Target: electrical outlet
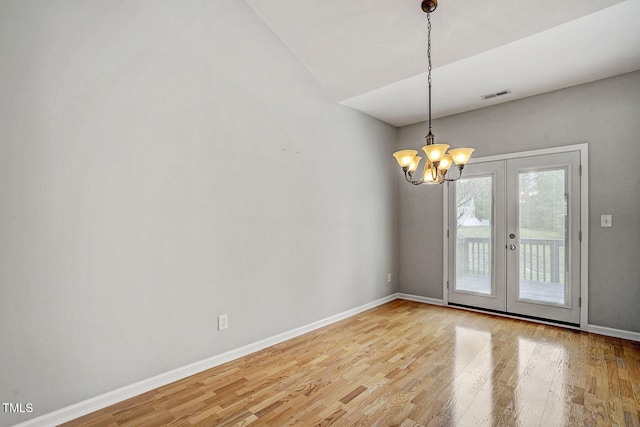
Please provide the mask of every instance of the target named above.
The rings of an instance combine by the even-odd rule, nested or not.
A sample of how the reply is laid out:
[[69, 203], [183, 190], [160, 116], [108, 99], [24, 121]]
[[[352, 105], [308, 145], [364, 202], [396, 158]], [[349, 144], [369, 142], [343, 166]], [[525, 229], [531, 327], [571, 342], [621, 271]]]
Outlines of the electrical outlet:
[[218, 328], [219, 330], [223, 330], [228, 328], [228, 319], [227, 314], [223, 314], [218, 316]]
[[392, 281], [392, 277], [391, 273], [388, 273], [387, 278], [387, 283], [391, 283]]

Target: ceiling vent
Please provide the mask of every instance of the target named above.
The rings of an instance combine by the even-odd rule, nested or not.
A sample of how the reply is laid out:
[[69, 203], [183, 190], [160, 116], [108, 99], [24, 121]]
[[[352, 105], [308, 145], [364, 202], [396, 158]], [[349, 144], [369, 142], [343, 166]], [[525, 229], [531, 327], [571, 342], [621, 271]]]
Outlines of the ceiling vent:
[[480, 97], [484, 100], [487, 100], [501, 96], [506, 95], [511, 93], [511, 91], [507, 89], [508, 90], [505, 90], [494, 93], [483, 95]]

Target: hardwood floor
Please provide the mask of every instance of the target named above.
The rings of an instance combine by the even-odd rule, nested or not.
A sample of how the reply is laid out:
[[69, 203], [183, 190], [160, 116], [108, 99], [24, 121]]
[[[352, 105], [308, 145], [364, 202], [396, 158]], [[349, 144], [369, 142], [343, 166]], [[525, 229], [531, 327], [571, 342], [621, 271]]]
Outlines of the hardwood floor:
[[396, 300], [348, 319], [160, 388], [65, 424], [63, 426], [146, 426], [163, 425], [186, 426], [298, 425], [377, 426], [639, 426], [640, 396], [640, 343], [516, 320], [400, 300]]

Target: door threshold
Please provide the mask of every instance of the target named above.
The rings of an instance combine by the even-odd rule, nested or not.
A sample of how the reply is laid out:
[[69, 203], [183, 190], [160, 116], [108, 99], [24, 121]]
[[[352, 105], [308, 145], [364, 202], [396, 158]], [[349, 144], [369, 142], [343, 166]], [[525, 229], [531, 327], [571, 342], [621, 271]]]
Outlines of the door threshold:
[[575, 323], [559, 321], [541, 318], [533, 316], [511, 313], [495, 310], [480, 308], [462, 304], [452, 303], [450, 302], [446, 305], [452, 308], [461, 309], [486, 314], [491, 314], [503, 317], [520, 320], [524, 320], [547, 325], [562, 327], [575, 330], [581, 330], [580, 325]]

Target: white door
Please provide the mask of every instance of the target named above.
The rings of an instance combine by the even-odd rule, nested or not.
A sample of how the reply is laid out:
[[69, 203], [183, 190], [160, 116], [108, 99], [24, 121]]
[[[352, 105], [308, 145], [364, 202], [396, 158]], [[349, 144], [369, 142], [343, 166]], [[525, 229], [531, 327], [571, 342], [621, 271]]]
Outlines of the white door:
[[449, 270], [448, 299], [449, 303], [574, 324], [580, 324], [580, 270], [579, 230], [580, 224], [580, 153], [576, 151], [472, 164], [465, 166], [463, 178], [449, 186]]

